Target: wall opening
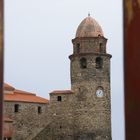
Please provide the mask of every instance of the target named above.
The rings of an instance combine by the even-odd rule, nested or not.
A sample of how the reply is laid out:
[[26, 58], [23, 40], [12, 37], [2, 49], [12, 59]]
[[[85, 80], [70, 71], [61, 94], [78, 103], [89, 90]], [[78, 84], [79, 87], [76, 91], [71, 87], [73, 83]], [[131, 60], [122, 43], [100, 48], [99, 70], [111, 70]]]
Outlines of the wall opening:
[[14, 107], [14, 111], [15, 113], [19, 112], [19, 104], [15, 104]]
[[42, 109], [39, 105], [38, 107], [38, 114], [41, 114], [42, 113]]
[[104, 50], [102, 48], [103, 44], [101, 43], [99, 43], [99, 51], [102, 52]]
[[76, 53], [80, 53], [80, 43], [77, 43], [76, 46]]
[[101, 57], [97, 57], [96, 60], [96, 69], [101, 69], [103, 65], [103, 59]]
[[56, 98], [58, 99], [56, 100], [61, 102], [62, 101], [62, 97], [60, 96], [59, 96]]
[[87, 68], [87, 62], [86, 58], [81, 58], [80, 61], [80, 67], [83, 69]]

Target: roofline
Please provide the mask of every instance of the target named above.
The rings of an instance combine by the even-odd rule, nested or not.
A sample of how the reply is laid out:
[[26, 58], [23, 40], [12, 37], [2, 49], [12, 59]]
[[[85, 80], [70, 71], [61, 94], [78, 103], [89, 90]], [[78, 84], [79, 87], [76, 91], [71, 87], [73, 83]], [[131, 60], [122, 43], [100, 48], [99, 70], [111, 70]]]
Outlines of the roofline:
[[14, 92], [16, 95], [17, 93], [20, 94], [32, 95], [36, 96], [36, 94], [34, 93], [29, 92], [21, 90], [15, 89]]
[[109, 40], [103, 36], [98, 36], [96, 37], [74, 37], [76, 38], [72, 39], [72, 43], [77, 40], [81, 40], [94, 39], [103, 38], [101, 39]]
[[49, 93], [50, 95], [55, 94], [73, 94], [74, 92], [70, 90], [55, 90]]
[[69, 59], [73, 59], [71, 58], [78, 56], [84, 56], [82, 55], [86, 56], [84, 55], [89, 55], [93, 54], [99, 56], [106, 56], [110, 58], [112, 58], [112, 55], [107, 53], [101, 53], [103, 54], [99, 53], [81, 53], [77, 54], [73, 54], [69, 56]]
[[3, 89], [5, 90], [14, 91], [16, 89], [14, 87], [9, 84], [5, 83], [3, 83]]
[[45, 103], [42, 102], [38, 102], [26, 101], [13, 100], [4, 100], [4, 102], [15, 102], [28, 103], [41, 104], [48, 104], [49, 103], [49, 99], [46, 103], [44, 102]]

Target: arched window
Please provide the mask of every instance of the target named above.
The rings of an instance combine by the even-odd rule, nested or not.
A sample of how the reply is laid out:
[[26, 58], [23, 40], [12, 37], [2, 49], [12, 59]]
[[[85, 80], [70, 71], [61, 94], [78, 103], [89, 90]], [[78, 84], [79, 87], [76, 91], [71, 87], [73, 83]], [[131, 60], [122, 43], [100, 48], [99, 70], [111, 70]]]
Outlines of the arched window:
[[104, 44], [100, 43], [99, 46], [99, 51], [102, 52], [102, 45]]
[[76, 53], [79, 53], [80, 51], [80, 43], [77, 43], [76, 46]]
[[98, 69], [102, 68], [103, 62], [102, 58], [101, 57], [97, 57], [96, 60], [96, 68]]
[[87, 62], [86, 58], [81, 58], [80, 61], [80, 66], [82, 69], [87, 68]]

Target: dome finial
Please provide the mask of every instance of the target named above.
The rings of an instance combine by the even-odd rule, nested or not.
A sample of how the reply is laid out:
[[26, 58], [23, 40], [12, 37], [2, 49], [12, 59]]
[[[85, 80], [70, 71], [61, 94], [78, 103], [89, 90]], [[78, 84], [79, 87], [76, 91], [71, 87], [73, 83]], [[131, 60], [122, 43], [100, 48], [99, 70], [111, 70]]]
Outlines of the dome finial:
[[90, 12], [88, 12], [88, 16], [90, 16]]

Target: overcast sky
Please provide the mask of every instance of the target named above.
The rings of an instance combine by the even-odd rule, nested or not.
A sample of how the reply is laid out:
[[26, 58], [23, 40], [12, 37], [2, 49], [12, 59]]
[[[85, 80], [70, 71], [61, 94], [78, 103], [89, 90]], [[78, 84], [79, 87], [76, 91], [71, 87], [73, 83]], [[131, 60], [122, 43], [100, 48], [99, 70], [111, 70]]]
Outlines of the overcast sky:
[[70, 62], [68, 58], [69, 55], [72, 54], [72, 45], [71, 41], [75, 36], [76, 30], [81, 21], [88, 15], [88, 12], [90, 12], [92, 17], [95, 18], [102, 27], [105, 37], [108, 38], [107, 51], [108, 53], [112, 54], [111, 65], [111, 83], [112, 105], [112, 128], [113, 140], [124, 140], [123, 101], [123, 69], [122, 26], [122, 0], [58, 0], [5, 0], [5, 76], [5, 82], [10, 84], [14, 86], [15, 88], [31, 92], [35, 92], [38, 95], [49, 99], [49, 92], [56, 90], [70, 89]]

